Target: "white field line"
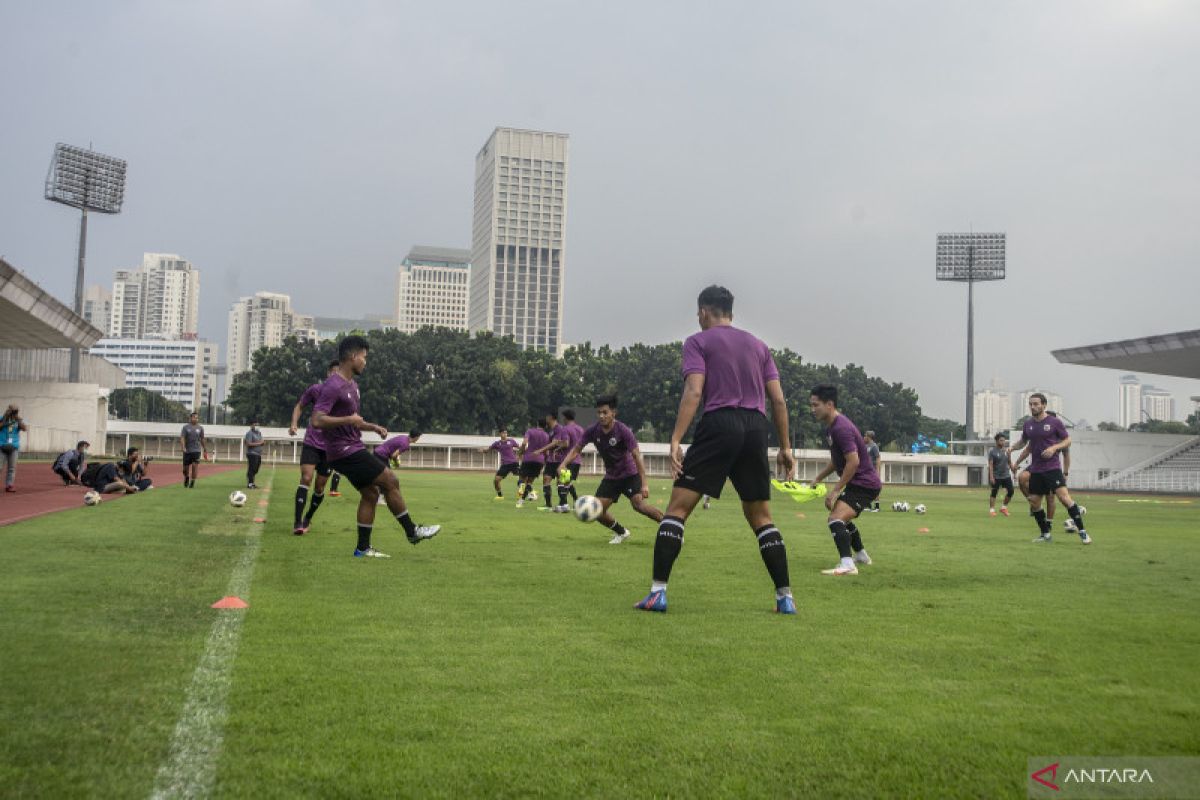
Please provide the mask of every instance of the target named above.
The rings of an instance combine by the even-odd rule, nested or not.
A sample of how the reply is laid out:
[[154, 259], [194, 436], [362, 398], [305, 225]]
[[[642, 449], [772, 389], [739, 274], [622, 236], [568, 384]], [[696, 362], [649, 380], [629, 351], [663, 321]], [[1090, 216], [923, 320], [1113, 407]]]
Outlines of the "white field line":
[[[174, 730], [169, 756], [157, 772], [150, 798], [200, 798], [210, 796], [222, 747], [227, 711], [226, 703], [239, 644], [241, 626], [245, 615], [245, 609], [219, 609], [192, 679], [181, 715]], [[234, 568], [225, 595], [248, 600], [256, 559], [260, 549], [263, 523], [250, 522], [242, 556]], [[264, 488], [269, 493], [274, 479], [273, 470]]]

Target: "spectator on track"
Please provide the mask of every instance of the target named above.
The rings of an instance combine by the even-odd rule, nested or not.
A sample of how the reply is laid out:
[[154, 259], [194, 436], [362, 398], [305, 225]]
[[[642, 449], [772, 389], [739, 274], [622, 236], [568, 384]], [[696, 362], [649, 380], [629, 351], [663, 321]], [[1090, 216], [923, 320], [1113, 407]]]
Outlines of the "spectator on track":
[[62, 479], [65, 486], [74, 485], [81, 485], [81, 477], [86, 466], [87, 454], [87, 449], [91, 445], [86, 441], [79, 441], [74, 449], [66, 451], [58, 456], [53, 465], [52, 470]]

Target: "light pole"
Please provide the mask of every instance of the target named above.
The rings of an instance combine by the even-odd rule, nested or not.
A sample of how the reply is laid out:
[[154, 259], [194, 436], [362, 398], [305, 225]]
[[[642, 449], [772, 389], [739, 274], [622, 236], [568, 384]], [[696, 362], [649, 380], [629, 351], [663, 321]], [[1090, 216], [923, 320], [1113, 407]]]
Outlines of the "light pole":
[[[81, 210], [81, 216], [74, 300], [74, 312], [82, 316], [88, 210], [109, 214], [120, 213], [125, 187], [126, 161], [74, 146], [57, 143], [45, 184], [45, 198]], [[69, 382], [79, 383], [80, 349], [71, 348]]]
[[1001, 280], [1005, 278], [1006, 258], [1006, 233], [967, 233], [938, 233], [937, 238], [936, 261], [936, 279], [940, 281], [965, 282], [968, 286], [967, 353], [966, 396], [965, 400], [966, 438], [971, 439], [975, 438], [973, 407], [974, 342], [973, 337], [973, 286], [975, 282]]

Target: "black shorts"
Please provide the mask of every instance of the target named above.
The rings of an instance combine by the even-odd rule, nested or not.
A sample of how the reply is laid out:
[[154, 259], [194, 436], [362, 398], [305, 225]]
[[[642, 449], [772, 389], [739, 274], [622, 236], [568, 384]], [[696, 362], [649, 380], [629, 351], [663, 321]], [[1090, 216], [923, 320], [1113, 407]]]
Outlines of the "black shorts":
[[328, 462], [328, 468], [335, 470], [347, 478], [355, 488], [361, 491], [371, 485], [379, 475], [388, 468], [383, 460], [364, 449], [337, 460]]
[[640, 494], [642, 485], [641, 477], [637, 474], [623, 478], [612, 479], [605, 477], [601, 482], [595, 493], [595, 497], [609, 499], [616, 503], [622, 495], [632, 498], [636, 494]]
[[495, 474], [496, 477], [503, 478], [511, 474], [519, 474], [520, 465], [516, 462], [512, 462], [507, 464], [501, 464]]
[[558, 472], [561, 466], [561, 462], [553, 462], [547, 461], [544, 466], [543, 475], [553, 478], [557, 478]]
[[748, 502], [769, 500], [771, 495], [771, 473], [767, 456], [769, 422], [763, 414], [751, 409], [723, 408], [705, 414], [697, 426], [693, 442], [685, 454], [681, 476], [674, 482], [674, 486], [688, 489], [718, 499], [726, 480], [730, 480], [742, 501]]
[[317, 474], [327, 477], [332, 471], [327, 460], [327, 456], [325, 450], [316, 447], [305, 443], [302, 448], [300, 460], [301, 465], [315, 465]]
[[[566, 467], [570, 474], [570, 480], [563, 485], [566, 485], [573, 483], [577, 479], [581, 468], [581, 464], [571, 464]], [[562, 483], [561, 477], [559, 480]]]
[[1042, 496], [1054, 494], [1058, 488], [1066, 486], [1066, 478], [1060, 469], [1044, 472], [1030, 472], [1029, 489], [1029, 494]]
[[881, 489], [871, 489], [851, 484], [846, 487], [838, 497], [838, 501], [846, 504], [852, 508], [856, 514], [861, 514], [864, 509], [871, 506], [881, 493]]
[[544, 466], [543, 462], [523, 462], [520, 467], [519, 475], [522, 480], [535, 478], [541, 474]]
[[196, 464], [201, 461], [202, 453], [198, 452], [185, 452], [183, 455], [183, 466], [186, 467], [192, 464]]
[[1011, 494], [1014, 489], [1013, 481], [1011, 476], [994, 480], [990, 485], [991, 489], [991, 496], [995, 497], [1000, 488], [1004, 488], [1006, 492]]

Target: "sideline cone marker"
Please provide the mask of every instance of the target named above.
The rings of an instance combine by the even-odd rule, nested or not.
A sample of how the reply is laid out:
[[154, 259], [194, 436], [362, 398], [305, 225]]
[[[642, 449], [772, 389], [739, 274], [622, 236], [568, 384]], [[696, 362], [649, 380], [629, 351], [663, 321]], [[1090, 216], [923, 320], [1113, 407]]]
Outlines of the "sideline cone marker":
[[248, 608], [248, 603], [235, 596], [226, 596], [209, 607], [216, 609], [241, 609]]
[[263, 517], [255, 517], [253, 520], [254, 523], [265, 523], [266, 519]]
[[918, 533], [928, 533], [930, 532], [930, 528], [926, 527], [916, 529]]

